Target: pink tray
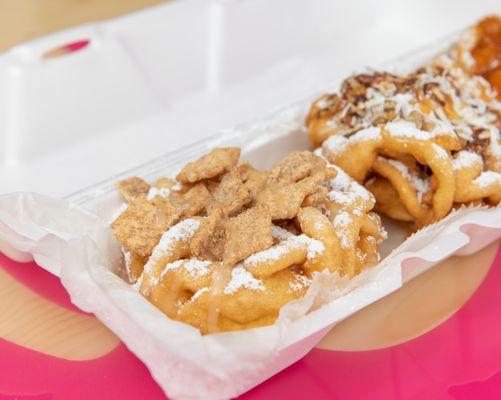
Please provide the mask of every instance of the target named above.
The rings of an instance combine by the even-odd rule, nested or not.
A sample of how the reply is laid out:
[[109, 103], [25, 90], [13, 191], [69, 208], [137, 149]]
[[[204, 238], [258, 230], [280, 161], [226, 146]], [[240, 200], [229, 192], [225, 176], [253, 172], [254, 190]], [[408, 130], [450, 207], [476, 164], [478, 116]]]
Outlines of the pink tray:
[[[356, 398], [385, 399], [501, 399], [501, 320], [499, 316], [501, 304], [501, 246], [489, 272], [477, 291], [460, 310], [446, 321], [426, 334], [405, 343], [388, 348], [372, 351], [346, 352], [315, 349], [303, 359], [244, 395], [245, 399], [278, 398], [352, 399]], [[165, 398], [143, 364], [121, 344], [104, 356], [90, 361], [69, 361], [39, 353], [0, 339], [0, 400], [29, 399], [107, 399], [111, 398], [130, 399], [146, 398], [152, 400]], [[79, 312], [70, 302], [58, 279], [34, 264], [18, 264], [0, 254], [0, 266], [16, 279], [41, 295], [63, 307]]]

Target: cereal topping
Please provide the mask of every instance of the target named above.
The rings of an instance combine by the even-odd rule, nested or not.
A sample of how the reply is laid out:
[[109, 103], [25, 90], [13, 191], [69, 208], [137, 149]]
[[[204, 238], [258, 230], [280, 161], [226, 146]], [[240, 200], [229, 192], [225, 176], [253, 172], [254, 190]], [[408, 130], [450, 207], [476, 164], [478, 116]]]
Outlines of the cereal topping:
[[[307, 151], [291, 153], [275, 164], [271, 171], [259, 171], [246, 162], [236, 166], [239, 149], [217, 149], [183, 169], [175, 182], [166, 178], [157, 182], [145, 195], [137, 197], [112, 225], [117, 239], [123, 247], [130, 281], [138, 291], [168, 316], [195, 326], [205, 333], [239, 329], [270, 324], [276, 319], [282, 306], [303, 295], [311, 284], [313, 274], [324, 270], [352, 276], [377, 262], [377, 249], [384, 232], [377, 217], [373, 218], [368, 212], [373, 206], [372, 197], [365, 189], [319, 155]], [[359, 237], [365, 236], [366, 229], [375, 240], [361, 243]], [[345, 213], [350, 222], [343, 220]]]
[[225, 225], [226, 241], [223, 258], [224, 263], [231, 266], [251, 255], [255, 253], [268, 248], [273, 244], [273, 240], [271, 230], [271, 216], [267, 207], [262, 205], [258, 205], [232, 218], [228, 219]]
[[167, 201], [163, 198], [157, 197], [158, 201], [149, 201], [144, 197], [137, 197], [129, 206], [112, 224], [117, 239], [127, 251], [136, 254], [140, 257], [148, 257], [158, 242], [163, 232], [175, 223], [179, 217], [177, 210]]
[[139, 177], [133, 177], [128, 179], [117, 182], [117, 186], [119, 191], [127, 202], [130, 203], [136, 198], [142, 195], [147, 195], [150, 189], [150, 185]]
[[220, 175], [228, 171], [236, 165], [240, 156], [240, 148], [218, 148], [194, 162], [188, 163], [179, 173], [176, 178], [180, 183], [194, 183], [205, 179], [209, 179]]

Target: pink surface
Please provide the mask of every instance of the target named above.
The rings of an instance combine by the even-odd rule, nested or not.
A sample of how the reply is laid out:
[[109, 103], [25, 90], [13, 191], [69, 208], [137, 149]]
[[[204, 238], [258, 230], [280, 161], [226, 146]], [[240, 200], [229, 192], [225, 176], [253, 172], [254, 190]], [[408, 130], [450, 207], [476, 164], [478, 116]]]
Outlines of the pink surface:
[[[381, 350], [362, 352], [339, 352], [314, 349], [303, 359], [242, 396], [246, 399], [275, 398], [356, 399], [360, 398], [381, 399], [501, 399], [501, 321], [499, 317], [501, 302], [501, 253], [499, 249], [494, 264], [480, 288], [458, 312], [441, 325], [424, 335], [409, 342]], [[25, 399], [106, 399], [113, 398], [128, 399], [147, 398], [152, 400], [165, 398], [143, 364], [122, 345], [101, 358], [83, 362], [67, 361], [41, 354], [0, 339], [0, 400]], [[67, 296], [56, 278], [31, 264], [17, 264], [0, 255], [0, 264], [10, 273], [32, 289], [56, 303], [71, 309]]]

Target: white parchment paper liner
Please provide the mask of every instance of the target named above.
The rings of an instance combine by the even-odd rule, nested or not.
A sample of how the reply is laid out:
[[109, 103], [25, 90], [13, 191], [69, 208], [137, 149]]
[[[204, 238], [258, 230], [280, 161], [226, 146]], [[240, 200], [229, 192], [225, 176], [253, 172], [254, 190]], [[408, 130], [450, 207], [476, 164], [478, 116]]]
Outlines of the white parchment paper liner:
[[465, 208], [453, 212], [445, 219], [416, 233], [396, 249], [377, 266], [350, 280], [327, 274], [318, 276], [305, 297], [284, 307], [277, 322], [272, 326], [244, 331], [203, 336], [196, 329], [166, 317], [113, 272], [120, 273], [119, 264], [120, 250], [109, 228], [96, 216], [68, 202], [28, 193], [20, 193], [0, 196], [0, 240], [22, 251], [32, 253], [37, 262], [60, 277], [72, 300], [80, 309], [93, 313], [125, 342], [128, 347], [147, 365], [155, 379], [170, 397], [192, 399], [233, 397], [248, 390], [305, 355], [329, 330], [333, 325], [360, 309], [397, 289], [406, 281], [454, 253], [473, 253], [501, 236], [501, 208]]

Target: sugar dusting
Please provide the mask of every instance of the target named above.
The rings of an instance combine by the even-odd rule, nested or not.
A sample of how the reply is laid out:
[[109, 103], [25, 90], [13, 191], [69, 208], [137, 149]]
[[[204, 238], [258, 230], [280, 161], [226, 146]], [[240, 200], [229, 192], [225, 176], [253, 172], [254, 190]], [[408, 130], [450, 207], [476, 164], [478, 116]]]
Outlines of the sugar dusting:
[[379, 140], [381, 137], [381, 129], [378, 127], [367, 127], [369, 128], [362, 129], [357, 132], [353, 134], [348, 138], [342, 135], [332, 135], [323, 143], [322, 147], [332, 154], [335, 155], [343, 153], [346, 149], [348, 143], [353, 143]]
[[492, 171], [486, 171], [481, 173], [479, 177], [476, 178], [473, 182], [473, 184], [475, 184], [482, 188], [485, 188], [494, 185], [501, 185], [501, 173], [496, 172]]
[[248, 267], [280, 259], [294, 250], [304, 247], [306, 248], [307, 256], [308, 259], [312, 259], [323, 253], [325, 250], [323, 243], [308, 236], [303, 234], [297, 236], [292, 234], [288, 235], [283, 232], [284, 231], [290, 233], [280, 227], [274, 227], [273, 232], [275, 237], [283, 238], [281, 242], [267, 249], [254, 254], [250, 256], [243, 261], [243, 266]]
[[430, 179], [423, 179], [419, 178], [416, 174], [412, 174], [409, 170], [407, 166], [403, 163], [397, 160], [384, 158], [385, 157], [378, 157], [378, 161], [387, 162], [399, 171], [407, 181], [409, 181], [416, 192], [419, 202], [422, 202], [423, 195], [429, 191], [430, 185]]
[[347, 212], [343, 211], [338, 214], [334, 217], [333, 224], [337, 231], [340, 240], [340, 244], [342, 248], [346, 248], [350, 247], [351, 243], [348, 236], [346, 231], [349, 230], [350, 226], [352, 225], [353, 221], [351, 217]]
[[455, 154], [455, 156], [453, 160], [453, 164], [454, 170], [459, 170], [465, 168], [471, 167], [478, 163], [481, 165], [483, 165], [482, 157], [476, 153], [466, 150], [462, 150]]
[[339, 167], [331, 165], [331, 167], [335, 168], [337, 172], [336, 177], [330, 180], [329, 185], [331, 190], [330, 190], [328, 195], [330, 199], [335, 202], [346, 206], [354, 203], [359, 198], [365, 201], [370, 201], [373, 195], [364, 187], [350, 177]]
[[289, 283], [290, 288], [294, 291], [301, 291], [310, 286], [313, 280], [304, 275], [300, 274], [294, 274], [294, 280]]
[[196, 292], [194, 294], [189, 301], [189, 302], [193, 302], [195, 301], [205, 293], [209, 292], [209, 288], [207, 287], [205, 287], [200, 289]]
[[226, 286], [224, 290], [224, 294], [232, 294], [243, 288], [256, 291], [264, 291], [265, 287], [262, 281], [253, 277], [253, 275], [242, 266], [236, 266], [232, 271], [231, 276], [231, 280]]
[[403, 120], [396, 121], [390, 122], [385, 125], [385, 130], [393, 136], [396, 137], [408, 138], [412, 138], [420, 140], [427, 140], [431, 139], [431, 135], [427, 132], [424, 131], [417, 128], [415, 123]]
[[168, 256], [172, 251], [174, 245], [180, 241], [187, 242], [195, 233], [200, 227], [200, 221], [193, 219], [186, 219], [173, 226], [164, 233], [156, 247], [154, 249], [149, 259], [144, 268], [142, 276], [145, 274], [150, 274], [160, 260], [164, 257]]
[[166, 265], [160, 276], [160, 280], [169, 270], [176, 270], [182, 268], [186, 270], [190, 275], [194, 277], [201, 276], [205, 276], [209, 272], [208, 268], [213, 262], [198, 259], [194, 258], [184, 259], [178, 260]]
[[342, 154], [346, 149], [348, 142], [348, 138], [342, 135], [331, 135], [321, 146], [333, 155]]

